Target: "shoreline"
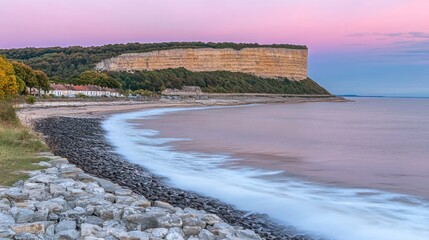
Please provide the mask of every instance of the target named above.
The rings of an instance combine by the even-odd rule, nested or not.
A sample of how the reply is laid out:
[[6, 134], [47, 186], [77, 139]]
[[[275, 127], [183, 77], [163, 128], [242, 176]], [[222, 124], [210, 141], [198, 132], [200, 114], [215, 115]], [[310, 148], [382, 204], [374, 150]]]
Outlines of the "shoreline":
[[103, 119], [112, 114], [154, 108], [177, 107], [210, 106], [227, 106], [260, 103], [292, 103], [338, 101], [347, 101], [343, 99], [335, 98], [331, 99], [277, 99], [270, 101], [241, 100], [232, 102], [223, 100], [215, 101], [173, 101], [124, 104], [100, 104], [83, 106], [74, 104], [66, 107], [53, 104], [48, 108], [36, 107], [25, 108], [18, 113], [24, 123], [33, 126], [37, 132], [43, 134], [47, 143], [55, 154], [64, 157], [87, 173], [109, 180], [122, 186], [127, 187], [153, 201], [164, 201], [181, 208], [189, 207], [213, 213], [219, 216], [231, 225], [237, 225], [254, 231], [265, 239], [292, 239], [296, 240], [311, 239], [311, 237], [299, 234], [293, 227], [287, 227], [277, 223], [265, 215], [246, 212], [218, 200], [191, 192], [171, 187], [164, 183], [164, 179], [149, 172], [140, 165], [129, 163], [120, 156], [113, 152], [112, 148], [108, 143], [101, 125]]

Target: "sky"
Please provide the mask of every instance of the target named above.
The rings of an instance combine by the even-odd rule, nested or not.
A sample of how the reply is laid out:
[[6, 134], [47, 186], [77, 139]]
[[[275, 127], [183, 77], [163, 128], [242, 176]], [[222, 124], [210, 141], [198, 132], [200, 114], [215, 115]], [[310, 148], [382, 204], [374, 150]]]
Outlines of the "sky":
[[146, 42], [193, 41], [216, 42], [241, 42], [267, 44], [284, 43], [307, 45], [309, 49], [309, 76], [335, 94], [383, 95], [396, 96], [429, 96], [429, 0], [424, 0], [0, 0], [0, 48], [42, 47], [53, 46], [69, 46], [73, 45], [90, 46], [113, 43]]

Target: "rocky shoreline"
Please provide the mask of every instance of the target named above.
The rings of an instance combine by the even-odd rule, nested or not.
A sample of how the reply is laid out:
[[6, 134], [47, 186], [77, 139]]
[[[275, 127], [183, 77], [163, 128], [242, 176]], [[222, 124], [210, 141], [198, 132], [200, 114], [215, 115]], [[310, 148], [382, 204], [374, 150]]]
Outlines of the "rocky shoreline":
[[294, 240], [311, 239], [307, 236], [297, 235], [293, 228], [287, 228], [277, 224], [264, 215], [250, 213], [242, 211], [220, 201], [193, 193], [170, 187], [165, 184], [161, 178], [152, 175], [139, 165], [130, 163], [124, 160], [112, 151], [112, 147], [107, 142], [104, 136], [104, 131], [101, 126], [102, 118], [85, 118], [55, 117], [42, 119], [38, 121], [34, 124], [35, 130], [41, 133], [46, 137], [46, 141], [56, 155], [64, 157], [87, 173], [113, 182], [144, 196], [150, 201], [160, 201], [167, 202], [180, 209], [191, 208], [205, 211], [209, 213], [215, 214], [229, 224], [252, 230], [265, 239], [289, 239]]
[[49, 153], [44, 153], [42, 157], [51, 161], [41, 161], [38, 165], [46, 169], [29, 172], [31, 177], [25, 181], [20, 181], [10, 188], [0, 188], [0, 239], [33, 240], [49, 240], [53, 239], [68, 240], [96, 240], [101, 239], [116, 240], [155, 240], [162, 239], [171, 240], [190, 239], [194, 240], [237, 239], [257, 240], [261, 238], [252, 231], [231, 226], [214, 214], [189, 208], [182, 209], [161, 201], [149, 201], [145, 197], [111, 182], [85, 173], [74, 165], [69, 163], [67, 159], [55, 156]]

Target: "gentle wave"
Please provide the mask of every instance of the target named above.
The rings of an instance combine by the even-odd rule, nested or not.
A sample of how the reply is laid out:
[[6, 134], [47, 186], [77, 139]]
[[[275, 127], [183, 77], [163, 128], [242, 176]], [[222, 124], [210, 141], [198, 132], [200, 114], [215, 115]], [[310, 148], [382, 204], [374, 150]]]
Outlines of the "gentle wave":
[[114, 115], [104, 122], [103, 126], [107, 132], [107, 138], [115, 148], [116, 152], [124, 156], [128, 161], [142, 165], [153, 173], [167, 178], [170, 184], [176, 187], [197, 192], [236, 205], [239, 209], [261, 213], [265, 213], [284, 224], [291, 225], [305, 232], [330, 239], [351, 240], [377, 239], [382, 240], [429, 240], [429, 203], [413, 196], [391, 193], [369, 189], [351, 189], [330, 187], [293, 178], [286, 178], [278, 171], [268, 171], [252, 168], [226, 168], [224, 164], [235, 159], [227, 155], [177, 151], [168, 143], [187, 140], [174, 138], [160, 138], [157, 131], [148, 129], [139, 129], [128, 120], [151, 118], [178, 111], [191, 111], [202, 110], [207, 108], [166, 108]]

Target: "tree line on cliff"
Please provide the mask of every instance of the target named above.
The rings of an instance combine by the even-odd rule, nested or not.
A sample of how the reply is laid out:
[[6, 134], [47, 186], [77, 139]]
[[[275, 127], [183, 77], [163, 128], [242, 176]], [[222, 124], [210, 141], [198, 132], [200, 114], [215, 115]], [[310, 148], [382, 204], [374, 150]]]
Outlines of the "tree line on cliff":
[[262, 93], [283, 94], [287, 93], [294, 94], [328, 94], [330, 93], [312, 80], [308, 79], [300, 81], [292, 81], [283, 78], [275, 79], [270, 79], [258, 77], [250, 74], [235, 72], [220, 71], [200, 72], [193, 72], [183, 68], [167, 69], [151, 71], [137, 71], [132, 73], [126, 72], [107, 72], [110, 77], [119, 81], [125, 90], [136, 90], [143, 89], [155, 92], [160, 92], [166, 88], [179, 89], [183, 86], [199, 86], [204, 92], [213, 93]]

